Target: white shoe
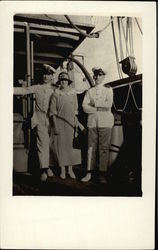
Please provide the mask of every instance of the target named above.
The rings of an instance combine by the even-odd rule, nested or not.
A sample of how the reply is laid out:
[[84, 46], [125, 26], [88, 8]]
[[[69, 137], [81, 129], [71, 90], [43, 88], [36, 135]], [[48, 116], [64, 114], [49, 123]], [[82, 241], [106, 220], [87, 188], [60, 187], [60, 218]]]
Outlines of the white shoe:
[[65, 173], [61, 173], [60, 176], [61, 179], [66, 179], [66, 174]]
[[47, 174], [49, 177], [53, 177], [54, 174], [53, 173], [51, 169], [49, 167], [47, 170]]
[[73, 179], [76, 179], [76, 177], [72, 169], [72, 167], [70, 167], [68, 168], [68, 172], [69, 176]]
[[61, 179], [66, 179], [66, 174], [65, 167], [61, 167], [61, 171], [60, 176]]
[[90, 181], [91, 177], [91, 173], [87, 173], [87, 175], [81, 179], [82, 182], [86, 182]]
[[44, 182], [47, 180], [47, 174], [44, 172], [43, 172], [40, 177], [40, 179], [43, 183]]

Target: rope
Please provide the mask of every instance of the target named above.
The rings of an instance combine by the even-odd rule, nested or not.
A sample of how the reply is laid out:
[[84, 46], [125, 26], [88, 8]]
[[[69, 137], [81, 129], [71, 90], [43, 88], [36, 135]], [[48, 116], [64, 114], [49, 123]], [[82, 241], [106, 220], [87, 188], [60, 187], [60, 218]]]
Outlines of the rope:
[[133, 99], [136, 109], [140, 111], [141, 110], [143, 109], [141, 108], [139, 108], [136, 102], [134, 94], [132, 89], [132, 85], [131, 88], [131, 92]]
[[120, 20], [118, 16], [117, 21], [118, 25], [119, 37], [120, 51], [121, 62], [124, 58], [122, 45], [122, 38], [121, 33]]
[[[125, 32], [122, 20], [122, 19], [121, 17], [121, 22], [122, 28], [124, 39], [126, 41], [126, 40]], [[128, 47], [126, 42], [125, 42], [125, 43], [126, 45], [127, 54], [129, 55], [129, 52]]]
[[65, 17], [73, 27], [74, 28], [82, 35], [85, 37], [90, 38], [98, 38], [101, 32], [102, 32], [107, 29], [107, 28], [113, 21], [115, 17], [112, 18], [104, 28], [100, 30], [90, 34], [87, 34], [85, 33], [76, 26], [71, 20], [68, 15], [65, 15]]
[[132, 20], [133, 19], [129, 18], [129, 34], [130, 48], [130, 55], [134, 57], [134, 53], [133, 44], [133, 35], [132, 24]]
[[135, 18], [136, 22], [141, 33], [143, 36], [143, 33], [139, 23], [137, 19], [138, 18]]
[[[127, 16], [126, 27], [126, 42], [128, 45], [128, 39], [129, 25], [129, 18]], [[128, 54], [127, 53], [127, 47], [126, 50], [126, 58]]]
[[102, 32], [106, 29], [107, 29], [108, 26], [113, 22], [115, 17], [112, 17], [111, 19], [106, 26], [102, 29], [98, 31], [97, 32], [97, 33], [101, 33]]
[[56, 19], [51, 16], [50, 16], [47, 14], [45, 14], [46, 17], [54, 21], [58, 21]]
[[[47, 14], [45, 14], [46, 17], [54, 21], [57, 21], [55, 18], [51, 17]], [[56, 31], [60, 32], [58, 28], [57, 27], [53, 25], [53, 27], [54, 27]], [[58, 32], [59, 36], [61, 35], [59, 34]]]
[[121, 111], [123, 110], [119, 109], [116, 108], [114, 100], [113, 99], [113, 104], [115, 111]]
[[134, 103], [137, 110], [140, 111], [143, 109], [141, 108], [139, 108], [136, 102], [134, 94], [132, 88], [132, 84], [129, 84], [129, 86], [127, 96], [126, 101], [124, 105], [123, 109], [117, 109], [115, 103], [113, 99], [113, 105], [115, 110], [120, 112], [124, 112], [128, 102], [129, 98], [129, 96], [130, 92], [131, 92]]
[[130, 54], [132, 57], [132, 40], [131, 35], [132, 37], [131, 30], [131, 21], [129, 17], [129, 44]]
[[129, 97], [131, 87], [129, 84], [127, 96], [123, 109], [117, 109], [115, 104], [113, 100], [113, 104], [116, 111], [119, 111], [124, 112], [125, 109], [127, 105]]
[[131, 19], [131, 49], [132, 55], [134, 58], [134, 53], [133, 40], [133, 31], [132, 18]]
[[[115, 35], [113, 22], [111, 22], [112, 30], [114, 45], [115, 53], [117, 66], [118, 72], [120, 79], [122, 78], [122, 73], [120, 67], [118, 55], [116, 44], [116, 40]], [[112, 17], [111, 18], [112, 20]]]
[[84, 32], [77, 27], [71, 20], [68, 15], [64, 15], [65, 17], [72, 26], [74, 28], [82, 35], [85, 37], [92, 38], [98, 38], [99, 36], [99, 34], [97, 32], [89, 34], [84, 33]]

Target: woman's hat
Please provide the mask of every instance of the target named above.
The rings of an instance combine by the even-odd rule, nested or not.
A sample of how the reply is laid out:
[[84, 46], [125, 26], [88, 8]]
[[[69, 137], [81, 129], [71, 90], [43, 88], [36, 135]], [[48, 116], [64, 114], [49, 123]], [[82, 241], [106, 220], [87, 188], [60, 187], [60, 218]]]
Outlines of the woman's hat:
[[106, 71], [101, 68], [97, 67], [93, 67], [95, 68], [92, 68], [93, 74], [96, 75], [103, 74], [101, 75], [106, 75], [107, 74]]
[[47, 64], [43, 64], [43, 73], [46, 74], [54, 74], [56, 71], [56, 69], [55, 69], [51, 66]]
[[62, 80], [67, 80], [69, 84], [73, 82], [70, 80], [67, 72], [61, 72], [58, 76], [58, 80], [56, 84], [58, 84], [59, 85]]

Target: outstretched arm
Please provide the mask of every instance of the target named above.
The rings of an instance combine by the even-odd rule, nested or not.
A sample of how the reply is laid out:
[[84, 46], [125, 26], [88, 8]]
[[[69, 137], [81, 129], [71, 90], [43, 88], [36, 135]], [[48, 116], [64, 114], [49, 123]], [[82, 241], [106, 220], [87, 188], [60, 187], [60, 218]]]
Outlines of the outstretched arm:
[[38, 85], [32, 85], [34, 86], [26, 87], [14, 87], [14, 95], [26, 95], [35, 93], [37, 86]]

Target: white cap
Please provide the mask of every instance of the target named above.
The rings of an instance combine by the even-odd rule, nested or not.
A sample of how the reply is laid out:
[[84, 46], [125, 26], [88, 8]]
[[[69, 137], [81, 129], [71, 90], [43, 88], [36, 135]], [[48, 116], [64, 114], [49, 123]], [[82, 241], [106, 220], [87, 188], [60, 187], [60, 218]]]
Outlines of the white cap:
[[55, 73], [56, 71], [56, 69], [51, 66], [47, 64], [43, 64], [44, 69], [49, 73]]

